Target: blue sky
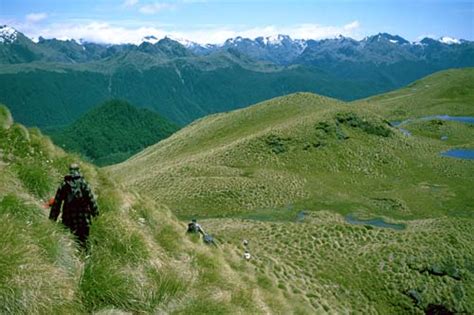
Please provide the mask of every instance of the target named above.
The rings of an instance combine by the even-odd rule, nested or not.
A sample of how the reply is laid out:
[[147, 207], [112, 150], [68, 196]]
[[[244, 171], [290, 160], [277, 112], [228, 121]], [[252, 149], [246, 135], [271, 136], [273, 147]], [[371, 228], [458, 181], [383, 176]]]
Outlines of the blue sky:
[[11, 25], [31, 37], [47, 37], [84, 39], [92, 41], [117, 43], [128, 42], [139, 42], [145, 35], [154, 35], [159, 38], [169, 35], [176, 38], [183, 38], [202, 43], [219, 43], [230, 37], [241, 36], [253, 38], [261, 35], [266, 36], [280, 34], [287, 34], [295, 38], [312, 38], [316, 39], [332, 37], [340, 34], [358, 39], [381, 32], [397, 34], [411, 41], [415, 41], [426, 36], [438, 38], [444, 36], [474, 40], [474, 1], [438, 0], [367, 0], [363, 1], [351, 0], [296, 1], [282, 0], [167, 0], [0, 0], [0, 24]]

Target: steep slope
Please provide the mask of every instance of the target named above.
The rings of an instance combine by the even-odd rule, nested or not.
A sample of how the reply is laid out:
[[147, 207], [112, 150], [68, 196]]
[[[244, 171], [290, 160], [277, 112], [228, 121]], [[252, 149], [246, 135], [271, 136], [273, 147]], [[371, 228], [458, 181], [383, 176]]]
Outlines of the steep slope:
[[47, 218], [47, 210], [42, 206], [53, 193], [69, 163], [80, 160], [75, 156], [67, 155], [55, 146], [36, 129], [28, 129], [11, 121], [11, 116], [5, 107], [0, 106], [0, 232], [0, 313], [11, 314], [158, 313], [180, 314], [195, 313], [286, 313], [299, 308], [297, 299], [284, 296], [282, 291], [274, 286], [261, 288], [251, 266], [241, 259], [234, 244], [222, 244], [218, 247], [206, 247], [200, 239], [184, 235], [185, 225], [177, 220], [163, 204], [157, 204], [138, 194], [120, 189], [111, 182], [108, 175], [86, 163], [80, 162], [83, 172], [98, 197], [100, 216], [93, 222], [90, 239], [91, 249], [89, 257], [78, 251], [69, 233], [58, 224], [51, 223]]
[[94, 108], [65, 129], [51, 134], [53, 141], [58, 145], [70, 151], [80, 153], [97, 165], [105, 165], [120, 162], [148, 146], [166, 138], [178, 129], [176, 125], [152, 111], [135, 107], [124, 101], [116, 100], [111, 100]]
[[63, 126], [71, 123], [94, 106], [111, 98], [124, 99], [137, 106], [152, 108], [178, 125], [184, 125], [196, 119], [212, 113], [223, 112], [247, 106], [266, 99], [299, 91], [311, 91], [346, 99], [361, 98], [379, 91], [367, 94], [371, 85], [334, 78], [329, 74], [312, 68], [299, 66], [284, 68], [262, 64], [249, 60], [244, 56], [238, 56], [228, 53], [205, 57], [187, 58], [164, 62], [151, 55], [138, 51], [132, 51], [100, 63], [72, 65], [41, 63], [3, 66], [0, 70], [0, 101], [10, 105], [14, 117], [26, 125], [43, 127]]

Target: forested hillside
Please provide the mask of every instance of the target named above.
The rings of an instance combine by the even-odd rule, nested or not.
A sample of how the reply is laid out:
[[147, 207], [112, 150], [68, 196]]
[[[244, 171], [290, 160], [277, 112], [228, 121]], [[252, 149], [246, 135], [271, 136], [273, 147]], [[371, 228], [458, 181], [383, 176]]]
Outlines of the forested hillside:
[[200, 45], [193, 43], [183, 44], [169, 38], [164, 38], [153, 43], [146, 40], [139, 45], [108, 45], [41, 38], [37, 44], [13, 28], [3, 26], [5, 36], [0, 43], [0, 101], [9, 106], [16, 120], [30, 126], [37, 126], [44, 129], [69, 125], [93, 107], [111, 98], [123, 99], [137, 106], [152, 109], [176, 124], [182, 126], [209, 114], [242, 108], [267, 99], [296, 92], [310, 92], [347, 101], [363, 98], [398, 88], [424, 76], [443, 69], [474, 66], [474, 47], [472, 42], [461, 40], [453, 41], [426, 39], [412, 44], [401, 37], [384, 33], [371, 36], [359, 41], [341, 36], [336, 38], [318, 41], [293, 39], [283, 35], [273, 38], [261, 38], [251, 39], [238, 37], [227, 40], [223, 45]]
[[81, 154], [96, 165], [106, 165], [120, 162], [148, 146], [168, 137], [179, 128], [175, 125], [151, 110], [135, 107], [125, 101], [113, 100], [106, 102], [91, 110], [71, 125], [62, 130], [54, 132], [50, 135], [55, 143], [70, 152], [76, 152]]

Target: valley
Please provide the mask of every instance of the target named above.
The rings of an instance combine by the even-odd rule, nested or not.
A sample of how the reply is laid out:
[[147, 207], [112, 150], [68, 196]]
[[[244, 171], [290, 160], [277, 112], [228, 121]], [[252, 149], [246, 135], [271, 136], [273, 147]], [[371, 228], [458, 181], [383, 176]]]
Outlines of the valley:
[[17, 121], [26, 125], [40, 127], [43, 131], [72, 124], [89, 110], [110, 99], [119, 99], [127, 101], [135, 106], [151, 109], [181, 127], [207, 115], [246, 107], [268, 99], [297, 92], [309, 92], [346, 101], [356, 100], [397, 89], [425, 76], [444, 69], [474, 66], [474, 50], [472, 41], [425, 38], [411, 43], [399, 36], [381, 33], [358, 40], [342, 36], [320, 40], [300, 40], [281, 34], [275, 37], [258, 37], [254, 39], [240, 37], [230, 38], [221, 45], [205, 45], [168, 38], [159, 39], [145, 36], [140, 44], [105, 45], [83, 41], [40, 38], [36, 43], [14, 28], [5, 25], [0, 27], [0, 102], [8, 105]]

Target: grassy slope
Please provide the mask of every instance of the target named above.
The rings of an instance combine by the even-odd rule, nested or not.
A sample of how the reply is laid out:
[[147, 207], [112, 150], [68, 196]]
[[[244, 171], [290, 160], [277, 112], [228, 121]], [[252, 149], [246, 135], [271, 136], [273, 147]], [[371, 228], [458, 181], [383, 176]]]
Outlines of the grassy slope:
[[366, 106], [379, 113], [388, 119], [394, 121], [426, 116], [433, 115], [474, 116], [474, 108], [473, 104], [474, 94], [474, 68], [461, 69], [438, 72], [423, 79], [412, 83], [405, 88], [365, 99], [352, 102], [353, 104]]
[[295, 301], [284, 297], [277, 288], [264, 288], [259, 285], [250, 266], [242, 262], [241, 258], [235, 254], [235, 246], [226, 243], [218, 249], [204, 246], [199, 239], [184, 235], [185, 225], [177, 221], [164, 205], [155, 203], [139, 195], [121, 190], [109, 180], [107, 175], [88, 164], [81, 163], [85, 175], [97, 194], [101, 215], [94, 222], [91, 233], [91, 256], [87, 258], [78, 252], [69, 233], [47, 219], [47, 211], [41, 206], [53, 193], [69, 163], [79, 160], [76, 156], [67, 155], [52, 145], [51, 141], [34, 129], [29, 130], [20, 125], [12, 123], [8, 110], [0, 105], [0, 196], [0, 247], [0, 314], [75, 314], [120, 312], [147, 313], [162, 312], [176, 314], [200, 312], [217, 314], [230, 313], [263, 313], [271, 307], [272, 311], [285, 313], [294, 308]]
[[[416, 122], [406, 126], [414, 133], [410, 138], [388, 125], [385, 119], [394, 120], [438, 114], [471, 115], [473, 70], [444, 71], [413, 86], [438, 85], [433, 91], [418, 90], [419, 94], [402, 97], [407, 89], [354, 104], [345, 104], [332, 99], [301, 93], [271, 100], [246, 109], [207, 117], [183, 129], [168, 139], [109, 169], [117, 179], [166, 204], [181, 217], [215, 217], [204, 221], [204, 225], [219, 238], [230, 244], [238, 244], [242, 238], [249, 239], [256, 276], [260, 286], [276, 287], [308, 312], [346, 312], [356, 310], [365, 313], [423, 313], [432, 305], [441, 305], [454, 312], [474, 312], [474, 285], [472, 221], [474, 175], [471, 161], [442, 158], [438, 152], [457, 146], [473, 147], [473, 126], [452, 122]], [[364, 217], [383, 216], [386, 220], [406, 223], [406, 230], [400, 231], [347, 224], [341, 215], [349, 213]], [[421, 105], [421, 110], [409, 103], [397, 101], [405, 98]], [[442, 134], [449, 134], [449, 141], [440, 141]], [[391, 113], [399, 107], [405, 110], [403, 114]], [[297, 222], [303, 210], [306, 214], [302, 222]], [[462, 93], [444, 93], [458, 90]]]
[[[360, 225], [348, 225], [340, 215], [325, 211], [308, 213], [301, 222], [266, 222], [251, 220], [225, 219], [212, 219], [203, 221], [208, 230], [212, 230], [218, 238], [233, 243], [244, 238], [249, 240], [250, 251], [253, 256], [252, 262], [261, 285], [273, 285], [283, 290], [285, 295], [301, 300], [300, 305], [312, 309], [310, 313], [323, 314], [327, 312], [341, 314], [354, 312], [359, 314], [423, 314], [430, 304], [441, 305], [456, 313], [471, 313], [474, 309], [474, 275], [473, 262], [474, 252], [471, 245], [474, 241], [471, 231], [474, 227], [474, 220], [465, 218], [446, 218], [409, 221], [407, 230], [397, 231]], [[414, 301], [410, 294], [418, 295], [418, 301]]]
[[[449, 121], [443, 125], [447, 132], [463, 135], [445, 142], [433, 137], [416, 136], [408, 137], [386, 123], [383, 116], [375, 115], [371, 106], [357, 106], [306, 93], [300, 93], [271, 100], [246, 109], [208, 117], [194, 123], [166, 140], [148, 148], [124, 163], [112, 166], [111, 170], [118, 178], [168, 204], [174, 212], [185, 217], [196, 215], [209, 217], [224, 216], [287, 207], [291, 204], [297, 208], [313, 210], [328, 209], [342, 213], [357, 212], [361, 214], [369, 213], [407, 219], [446, 215], [454, 212], [468, 214], [472, 209], [469, 205], [474, 203], [470, 188], [474, 184], [471, 162], [440, 157], [439, 153], [456, 145], [473, 146], [474, 127]], [[432, 111], [428, 114], [445, 113], [463, 115], [466, 106], [452, 108], [448, 105], [465, 102], [453, 96], [447, 106], [447, 110]], [[459, 73], [473, 77], [471, 69]]]

